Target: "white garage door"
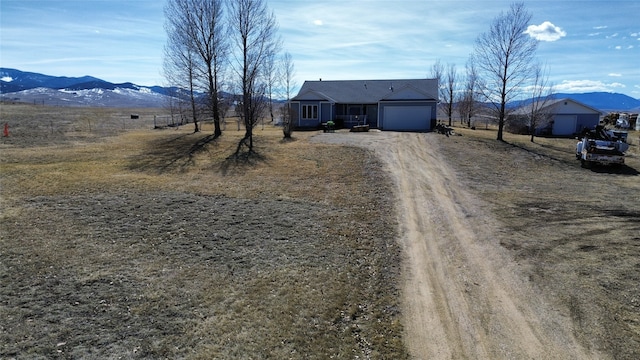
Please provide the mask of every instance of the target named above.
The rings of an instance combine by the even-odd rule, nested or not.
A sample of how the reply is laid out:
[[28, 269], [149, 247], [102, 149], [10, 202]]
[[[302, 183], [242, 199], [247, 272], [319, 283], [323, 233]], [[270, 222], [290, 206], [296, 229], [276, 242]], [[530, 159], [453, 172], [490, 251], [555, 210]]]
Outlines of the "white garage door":
[[383, 129], [386, 130], [430, 130], [431, 106], [384, 106]]
[[566, 136], [567, 135], [573, 135], [576, 131], [577, 115], [556, 115], [554, 118], [552, 133], [554, 135]]

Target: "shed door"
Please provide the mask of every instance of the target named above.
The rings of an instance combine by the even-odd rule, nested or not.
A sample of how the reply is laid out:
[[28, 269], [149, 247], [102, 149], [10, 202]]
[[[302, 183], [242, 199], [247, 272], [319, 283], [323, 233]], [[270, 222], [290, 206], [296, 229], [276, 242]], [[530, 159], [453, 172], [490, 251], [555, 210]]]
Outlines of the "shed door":
[[384, 130], [414, 130], [425, 131], [430, 129], [431, 106], [385, 106], [384, 111], [383, 126]]
[[577, 119], [577, 115], [556, 115], [554, 118], [554, 122], [552, 131], [553, 135], [561, 135], [559, 136], [573, 135], [576, 131]]

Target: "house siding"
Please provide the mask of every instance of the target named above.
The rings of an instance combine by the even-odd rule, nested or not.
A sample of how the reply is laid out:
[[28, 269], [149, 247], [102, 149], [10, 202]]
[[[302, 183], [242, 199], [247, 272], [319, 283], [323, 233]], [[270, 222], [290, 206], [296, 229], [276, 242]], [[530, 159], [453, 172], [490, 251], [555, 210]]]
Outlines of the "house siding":
[[554, 115], [571, 115], [576, 116], [576, 125], [574, 130], [574, 134], [580, 133], [585, 128], [593, 129], [599, 122], [600, 114], [598, 111], [588, 107], [571, 99], [563, 99], [552, 107]]
[[299, 124], [300, 118], [300, 103], [298, 102], [290, 102], [290, 108], [292, 120], [292, 125], [293, 123], [294, 127], [298, 127], [301, 125]]
[[577, 118], [576, 133], [579, 133], [586, 128], [589, 129], [594, 129], [599, 123], [600, 118], [600, 114], [578, 114]]
[[333, 109], [334, 106], [331, 103], [327, 102], [322, 102], [320, 105], [320, 113], [319, 115], [321, 123], [325, 123], [330, 120], [333, 120], [335, 117]]
[[[567, 112], [560, 114], [555, 114], [552, 119], [552, 121], [561, 121], [568, 118], [575, 117], [575, 127], [572, 134], [568, 134], [569, 135], [579, 134], [583, 129], [593, 129], [599, 122], [600, 114], [590, 114], [568, 113]], [[536, 129], [536, 134], [540, 135], [544, 133], [545, 129], [552, 125], [548, 122], [541, 124], [540, 123]], [[514, 119], [514, 123], [523, 125], [517, 130], [523, 131], [524, 128], [527, 122], [527, 117], [522, 117], [518, 123], [518, 120]], [[558, 134], [552, 131], [551, 135], [556, 136], [567, 136], [567, 134]], [[525, 132], [519, 132], [515, 130], [515, 126], [512, 125], [512, 129], [510, 131], [518, 133], [527, 133]]]
[[367, 123], [373, 128], [377, 128], [378, 120], [378, 105], [367, 105], [366, 108], [367, 119]]
[[[569, 98], [554, 100], [552, 104], [542, 109], [543, 114], [548, 118], [545, 120], [540, 120], [536, 127], [535, 132], [537, 135], [570, 136], [580, 133], [584, 129], [593, 129], [599, 122], [601, 114], [598, 110], [585, 105]], [[530, 112], [531, 106], [527, 105], [516, 110], [509, 118], [507, 125], [507, 130], [516, 133], [529, 133], [528, 126], [529, 121], [528, 112]]]
[[[321, 116], [321, 101], [300, 101], [298, 111], [298, 119], [299, 117], [298, 126], [300, 128], [317, 128], [320, 126], [321, 120], [320, 122]], [[318, 112], [318, 117], [313, 119], [311, 118], [303, 118], [303, 113], [302, 108], [305, 106], [317, 106]]]

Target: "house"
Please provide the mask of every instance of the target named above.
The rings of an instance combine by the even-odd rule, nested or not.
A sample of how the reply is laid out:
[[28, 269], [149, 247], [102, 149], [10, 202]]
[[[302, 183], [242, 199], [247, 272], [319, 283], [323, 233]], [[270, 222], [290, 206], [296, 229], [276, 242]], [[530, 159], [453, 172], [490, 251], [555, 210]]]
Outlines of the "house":
[[[598, 110], [570, 98], [564, 98], [560, 99], [550, 99], [540, 108], [539, 112], [542, 116], [537, 120], [535, 132], [538, 135], [571, 136], [580, 133], [584, 128], [592, 129], [599, 123], [602, 113]], [[528, 126], [532, 105], [529, 103], [514, 110], [509, 117], [509, 130], [515, 132]]]
[[297, 95], [291, 99], [292, 120], [297, 128], [317, 128], [332, 119], [338, 127], [350, 128], [357, 125], [365, 125], [383, 130], [408, 131], [429, 131], [435, 126], [438, 88], [437, 79], [409, 79], [405, 80], [373, 80], [305, 81]]

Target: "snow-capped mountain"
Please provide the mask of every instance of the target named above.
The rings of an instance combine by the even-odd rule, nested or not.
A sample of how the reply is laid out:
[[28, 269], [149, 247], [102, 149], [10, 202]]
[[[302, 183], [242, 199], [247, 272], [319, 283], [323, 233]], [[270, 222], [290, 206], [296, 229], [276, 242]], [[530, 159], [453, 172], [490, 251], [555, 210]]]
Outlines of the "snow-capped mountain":
[[[91, 76], [75, 77], [58, 77], [6, 68], [0, 68], [0, 97], [5, 100], [64, 106], [138, 107], [165, 107], [169, 101], [168, 94], [175, 94], [179, 92], [177, 88], [167, 88], [159, 86], [146, 87], [137, 85], [129, 82], [117, 84], [111, 83]], [[640, 111], [640, 99], [635, 99], [623, 94], [602, 92], [577, 94], [554, 94], [554, 98], [571, 98], [606, 113], [612, 111], [619, 111], [636, 112]], [[516, 106], [522, 102], [514, 102], [511, 106]]]
[[61, 106], [87, 106], [110, 107], [164, 107], [168, 102], [167, 93], [171, 90], [159, 86], [149, 87], [138, 86], [129, 82], [118, 84], [111, 83], [91, 76], [75, 77], [58, 77], [5, 68], [0, 68], [0, 93], [3, 100], [7, 100]]
[[27, 90], [40, 87], [56, 89], [59, 89], [75, 85], [75, 84], [91, 82], [99, 79], [90, 76], [76, 77], [58, 77], [29, 72], [24, 72], [19, 70], [6, 68], [0, 68], [0, 93], [6, 93], [15, 92], [23, 90]]
[[56, 106], [72, 106], [105, 107], [141, 108], [164, 107], [167, 103], [168, 97], [158, 93], [152, 92], [148, 89], [142, 88], [138, 90], [131, 89], [115, 88], [114, 90], [98, 88], [78, 90], [62, 89], [53, 89], [40, 87], [32, 89], [9, 93], [2, 93], [2, 99], [4, 100]]

